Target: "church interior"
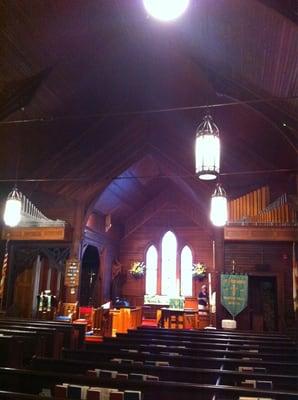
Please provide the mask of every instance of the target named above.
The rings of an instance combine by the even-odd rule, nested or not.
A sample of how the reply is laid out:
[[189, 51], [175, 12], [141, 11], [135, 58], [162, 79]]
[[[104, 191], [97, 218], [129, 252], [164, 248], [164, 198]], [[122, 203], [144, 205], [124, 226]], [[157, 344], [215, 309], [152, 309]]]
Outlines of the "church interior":
[[0, 399], [165, 400], [187, 399], [218, 400], [298, 400], [298, 171], [297, 167], [298, 51], [298, 8], [295, 0], [81, 0], [71, 1], [3, 0], [0, 5], [0, 126], [1, 134], [0, 159]]

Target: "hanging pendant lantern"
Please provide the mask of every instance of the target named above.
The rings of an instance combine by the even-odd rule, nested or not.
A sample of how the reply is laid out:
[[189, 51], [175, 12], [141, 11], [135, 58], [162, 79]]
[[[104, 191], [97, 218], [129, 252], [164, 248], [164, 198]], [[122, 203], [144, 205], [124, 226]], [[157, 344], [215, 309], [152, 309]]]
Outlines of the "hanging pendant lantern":
[[228, 207], [226, 193], [222, 186], [218, 183], [212, 196], [211, 201], [210, 219], [213, 224], [214, 225], [220, 227], [224, 226], [226, 224], [228, 217]]
[[143, 0], [144, 6], [148, 14], [161, 21], [166, 22], [174, 20], [182, 15], [186, 10], [189, 4], [189, 0]]
[[18, 225], [21, 219], [21, 206], [22, 208], [21, 194], [18, 190], [17, 187], [14, 187], [13, 191], [9, 193], [8, 197], [7, 198], [3, 217], [5, 224], [11, 227], [14, 227]]
[[203, 180], [211, 180], [216, 179], [219, 173], [220, 155], [220, 147], [219, 130], [209, 113], [205, 115], [202, 123], [198, 127], [196, 132], [195, 155], [196, 169], [196, 173], [199, 178]]

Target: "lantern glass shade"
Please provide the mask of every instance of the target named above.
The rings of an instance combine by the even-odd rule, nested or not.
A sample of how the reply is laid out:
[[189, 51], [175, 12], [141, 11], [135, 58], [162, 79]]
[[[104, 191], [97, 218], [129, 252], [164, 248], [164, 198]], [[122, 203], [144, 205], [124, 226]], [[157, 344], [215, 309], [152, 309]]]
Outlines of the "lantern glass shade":
[[16, 188], [8, 195], [6, 202], [6, 203], [3, 217], [4, 221], [7, 226], [14, 227], [18, 225], [21, 219], [21, 210], [22, 204], [21, 199], [21, 195]]
[[155, 18], [165, 22], [173, 20], [179, 17], [184, 13], [187, 8], [189, 4], [189, 0], [143, 0], [144, 7], [149, 14]]
[[209, 114], [204, 117], [203, 123], [199, 125], [196, 132], [195, 155], [196, 169], [196, 173], [199, 178], [203, 180], [212, 180], [216, 179], [219, 173], [220, 161], [220, 147], [219, 130], [213, 121], [211, 116]]
[[227, 221], [228, 217], [228, 207], [226, 193], [224, 189], [218, 184], [212, 196], [211, 201], [210, 219], [214, 226], [221, 227], [225, 225]]

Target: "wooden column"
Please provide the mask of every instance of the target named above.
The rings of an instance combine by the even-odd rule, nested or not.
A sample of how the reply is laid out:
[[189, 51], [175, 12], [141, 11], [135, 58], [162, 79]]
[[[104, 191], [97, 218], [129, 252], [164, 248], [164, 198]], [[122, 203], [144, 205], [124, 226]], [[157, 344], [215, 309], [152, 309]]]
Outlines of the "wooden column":
[[224, 270], [224, 232], [223, 228], [214, 228], [215, 256], [214, 254], [215, 261], [214, 286], [216, 289], [216, 326], [218, 329], [221, 328], [222, 312], [222, 306], [220, 300], [221, 293], [220, 292], [220, 275]]
[[[84, 212], [85, 208], [83, 203], [77, 203], [75, 210], [75, 214], [73, 228], [73, 236], [72, 243], [70, 251], [70, 259], [75, 258], [80, 260], [81, 256], [81, 243], [83, 235]], [[79, 287], [70, 287], [66, 286], [65, 289], [65, 302], [73, 303], [79, 300]]]
[[35, 316], [37, 311], [37, 296], [39, 293], [40, 278], [41, 268], [41, 260], [40, 255], [38, 255], [34, 264], [33, 265], [33, 277], [34, 281], [33, 286], [33, 303], [32, 308], [33, 312], [33, 316]]

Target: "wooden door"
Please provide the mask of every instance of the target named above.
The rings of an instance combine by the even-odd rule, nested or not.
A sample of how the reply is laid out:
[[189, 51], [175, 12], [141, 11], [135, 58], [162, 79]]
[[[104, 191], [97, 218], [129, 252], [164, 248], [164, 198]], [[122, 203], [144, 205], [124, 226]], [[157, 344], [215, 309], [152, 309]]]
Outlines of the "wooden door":
[[277, 284], [275, 276], [249, 276], [249, 293], [248, 298], [250, 318], [250, 329], [257, 331], [275, 331], [278, 329], [277, 310], [278, 305], [277, 300]]

